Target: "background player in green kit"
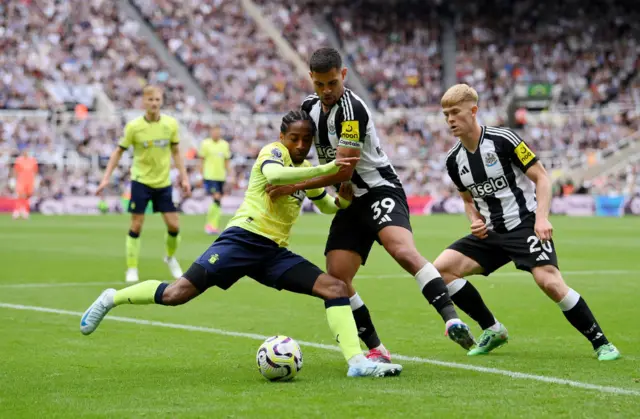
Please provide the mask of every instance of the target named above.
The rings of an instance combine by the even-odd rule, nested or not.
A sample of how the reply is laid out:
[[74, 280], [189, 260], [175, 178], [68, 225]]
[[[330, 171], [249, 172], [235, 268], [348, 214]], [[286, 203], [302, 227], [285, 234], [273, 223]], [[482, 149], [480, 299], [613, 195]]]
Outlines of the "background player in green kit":
[[171, 157], [180, 173], [180, 182], [185, 195], [189, 196], [191, 189], [179, 148], [178, 123], [173, 117], [159, 113], [164, 99], [162, 90], [154, 86], [146, 86], [143, 91], [144, 115], [134, 119], [125, 126], [124, 135], [117, 149], [112, 153], [102, 180], [95, 194], [100, 195], [109, 182], [110, 178], [122, 155], [129, 147], [133, 147], [133, 163], [131, 169], [131, 197], [128, 210], [132, 215], [130, 228], [126, 241], [126, 257], [127, 265], [126, 282], [138, 282], [138, 262], [140, 247], [140, 235], [144, 220], [144, 215], [147, 204], [152, 201], [153, 211], [161, 213], [167, 227], [165, 260], [174, 278], [180, 278], [183, 273], [175, 255], [179, 240], [179, 220], [177, 210], [172, 200], [172, 190], [170, 178]]
[[271, 201], [265, 190], [267, 184], [281, 185], [349, 169], [357, 163], [357, 158], [339, 159], [321, 166], [314, 167], [305, 159], [313, 142], [315, 123], [305, 111], [292, 111], [282, 119], [280, 142], [271, 143], [262, 149], [253, 167], [244, 201], [222, 234], [195, 262], [181, 278], [169, 285], [158, 281], [146, 281], [118, 291], [111, 289], [105, 290], [83, 315], [80, 326], [81, 332], [86, 335], [93, 332], [110, 309], [121, 304], [147, 304], [178, 305], [186, 303], [212, 286], [227, 289], [244, 276], [248, 276], [264, 285], [277, 289], [316, 296], [324, 300], [329, 326], [349, 365], [348, 376], [397, 376], [402, 370], [401, 365], [375, 362], [366, 358], [361, 350], [356, 325], [351, 311], [347, 287], [343, 282], [322, 272], [318, 267], [286, 248], [291, 228], [299, 216], [302, 202], [307, 195], [324, 213], [334, 213], [349, 205], [342, 196], [335, 199], [327, 194], [323, 188], [303, 191]]
[[219, 234], [219, 223], [221, 212], [221, 201], [224, 191], [224, 185], [229, 169], [231, 155], [229, 143], [221, 137], [220, 127], [214, 126], [211, 130], [211, 137], [202, 141], [198, 153], [199, 157], [203, 160], [202, 164], [203, 184], [207, 194], [211, 196], [213, 200], [207, 214], [207, 221], [205, 227], [205, 233], [212, 235]]

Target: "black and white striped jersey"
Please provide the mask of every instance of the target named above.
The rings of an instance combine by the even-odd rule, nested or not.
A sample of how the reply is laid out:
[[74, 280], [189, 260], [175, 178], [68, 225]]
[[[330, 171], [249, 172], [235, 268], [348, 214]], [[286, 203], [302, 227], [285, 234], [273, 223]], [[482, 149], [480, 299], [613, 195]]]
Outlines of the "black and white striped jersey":
[[335, 159], [337, 147], [357, 148], [361, 150], [361, 155], [350, 182], [354, 185], [354, 193], [357, 197], [366, 194], [370, 189], [383, 186], [402, 188], [402, 185], [388, 157], [382, 150], [371, 113], [365, 103], [349, 89], [345, 89], [344, 93], [338, 101], [327, 113], [323, 112], [321, 103], [318, 96], [314, 94], [307, 97], [301, 105], [302, 110], [310, 114], [318, 127], [314, 142], [320, 162], [324, 164]]
[[488, 127], [483, 126], [478, 148], [474, 153], [469, 152], [459, 141], [448, 153], [446, 164], [449, 176], [461, 192], [470, 191], [477, 209], [486, 219], [488, 228], [500, 234], [514, 229], [526, 218], [534, 214], [537, 207], [535, 192], [535, 185], [524, 173], [539, 160], [518, 135], [508, 128]]

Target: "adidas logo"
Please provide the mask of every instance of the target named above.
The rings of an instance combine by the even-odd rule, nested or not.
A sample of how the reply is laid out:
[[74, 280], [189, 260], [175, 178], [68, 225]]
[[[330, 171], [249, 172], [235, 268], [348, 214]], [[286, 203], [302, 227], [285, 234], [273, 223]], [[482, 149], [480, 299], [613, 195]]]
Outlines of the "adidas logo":
[[383, 224], [385, 222], [389, 222], [391, 221], [391, 217], [387, 214], [380, 219], [380, 220], [378, 224]]
[[536, 261], [546, 261], [550, 260], [549, 256], [545, 253], [543, 252], [537, 257]]
[[461, 175], [464, 175], [469, 173], [469, 170], [467, 166], [463, 166], [460, 172]]

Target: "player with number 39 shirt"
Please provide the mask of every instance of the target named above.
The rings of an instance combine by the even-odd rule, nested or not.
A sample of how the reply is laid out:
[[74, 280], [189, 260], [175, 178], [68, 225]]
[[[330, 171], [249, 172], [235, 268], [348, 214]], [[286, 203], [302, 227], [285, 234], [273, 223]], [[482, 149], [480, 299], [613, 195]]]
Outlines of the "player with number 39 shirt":
[[478, 96], [475, 90], [463, 83], [450, 87], [441, 100], [442, 109], [452, 133], [459, 141], [448, 154], [446, 164], [449, 176], [457, 187], [465, 205], [465, 211], [471, 223], [471, 234], [458, 240], [440, 254], [434, 264], [445, 280], [451, 297], [455, 304], [477, 322], [484, 331], [468, 355], [486, 354], [508, 342], [507, 330], [493, 315], [486, 306], [476, 288], [463, 277], [480, 273], [487, 276], [512, 260], [518, 269], [530, 272], [538, 285], [560, 308], [569, 322], [591, 342], [599, 360], [613, 360], [620, 357], [619, 350], [608, 341], [584, 299], [575, 291], [567, 286], [558, 268], [556, 250], [552, 238], [553, 229], [548, 219], [551, 197], [551, 185], [547, 173], [535, 154], [517, 134], [506, 128], [480, 126], [476, 119]]
[[448, 295], [446, 285], [437, 270], [416, 249], [411, 228], [408, 202], [401, 183], [390, 161], [382, 149], [370, 111], [362, 100], [343, 84], [348, 70], [342, 66], [342, 60], [338, 52], [331, 48], [322, 48], [314, 52], [310, 60], [310, 76], [314, 86], [315, 94], [308, 96], [302, 105], [302, 110], [309, 113], [318, 127], [314, 142], [321, 163], [347, 157], [360, 157], [356, 167], [334, 175], [319, 177], [291, 186], [268, 189], [273, 200], [296, 191], [341, 184], [341, 188], [353, 188], [355, 197], [351, 206], [338, 212], [332, 222], [325, 250], [327, 269], [329, 274], [344, 281], [348, 285], [351, 306], [361, 340], [368, 346], [368, 359], [390, 362], [390, 354], [380, 341], [367, 308], [353, 287], [352, 282], [360, 266], [364, 265], [374, 242], [380, 243], [399, 265], [414, 277], [424, 297], [438, 311], [446, 324], [444, 333], [467, 350], [475, 343], [467, 325], [461, 321]]

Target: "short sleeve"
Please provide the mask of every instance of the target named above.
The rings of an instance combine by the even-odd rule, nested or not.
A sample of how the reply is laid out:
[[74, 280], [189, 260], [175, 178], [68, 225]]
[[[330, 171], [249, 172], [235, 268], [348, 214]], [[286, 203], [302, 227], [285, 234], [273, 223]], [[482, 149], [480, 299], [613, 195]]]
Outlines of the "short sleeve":
[[172, 127], [172, 131], [170, 140], [171, 144], [178, 144], [179, 142], [179, 126], [177, 121], [173, 119]]
[[228, 142], [225, 142], [226, 147], [225, 152], [225, 159], [231, 159], [231, 153], [230, 146]]
[[256, 162], [259, 166], [261, 171], [265, 165], [270, 164], [278, 164], [282, 166], [286, 166], [288, 162], [288, 150], [284, 146], [279, 143], [272, 143], [262, 148], [259, 154]]
[[448, 158], [446, 163], [448, 175], [456, 186], [459, 192], [463, 192], [467, 191], [467, 189], [462, 182], [460, 175], [458, 171], [458, 166], [455, 160], [454, 155]]
[[511, 130], [505, 129], [505, 142], [504, 149], [509, 155], [510, 161], [524, 172], [525, 172], [538, 161], [537, 157], [520, 136]]
[[341, 124], [340, 131], [340, 137], [338, 142], [338, 146], [347, 148], [362, 149], [367, 133], [367, 129], [369, 122], [369, 115], [365, 107], [357, 100], [347, 99], [341, 102], [344, 115], [344, 120]]
[[133, 145], [133, 130], [130, 122], [125, 125], [124, 131], [124, 135], [120, 141], [118, 146], [126, 150], [127, 149], [131, 146]]

